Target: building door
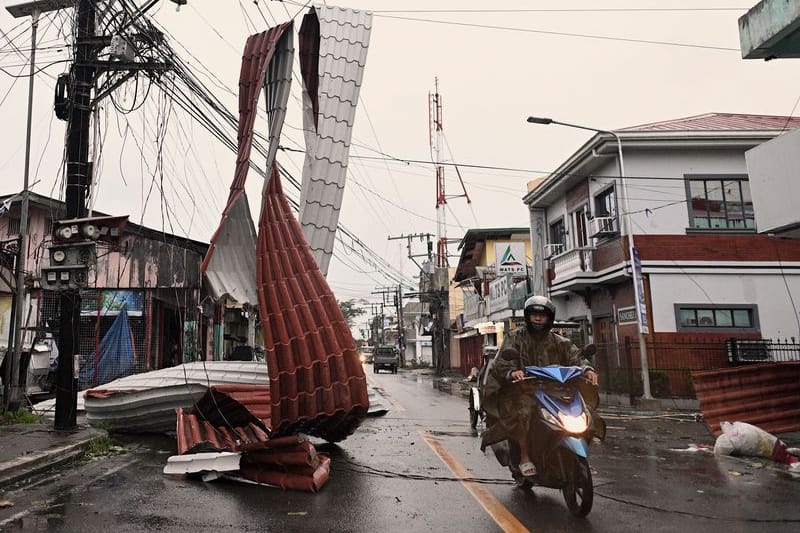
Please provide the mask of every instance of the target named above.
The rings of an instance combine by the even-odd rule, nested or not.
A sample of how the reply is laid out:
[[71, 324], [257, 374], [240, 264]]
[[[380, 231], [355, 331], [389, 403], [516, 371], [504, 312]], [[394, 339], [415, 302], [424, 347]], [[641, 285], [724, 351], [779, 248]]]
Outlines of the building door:
[[597, 351], [595, 355], [594, 365], [599, 375], [601, 389], [608, 391], [610, 383], [609, 380], [612, 369], [618, 366], [615, 361], [617, 350], [614, 328], [612, 317], [608, 316], [596, 317], [594, 321], [594, 334]]

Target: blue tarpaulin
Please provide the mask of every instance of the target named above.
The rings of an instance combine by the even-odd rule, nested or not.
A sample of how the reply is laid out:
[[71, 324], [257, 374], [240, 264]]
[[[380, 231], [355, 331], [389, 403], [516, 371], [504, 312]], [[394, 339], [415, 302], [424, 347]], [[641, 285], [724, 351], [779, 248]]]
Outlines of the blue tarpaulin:
[[132, 332], [130, 326], [127, 312], [124, 308], [114, 321], [100, 342], [98, 353], [94, 353], [81, 365], [80, 374], [80, 381], [81, 385], [95, 386], [104, 384], [114, 380], [134, 373], [135, 351]]

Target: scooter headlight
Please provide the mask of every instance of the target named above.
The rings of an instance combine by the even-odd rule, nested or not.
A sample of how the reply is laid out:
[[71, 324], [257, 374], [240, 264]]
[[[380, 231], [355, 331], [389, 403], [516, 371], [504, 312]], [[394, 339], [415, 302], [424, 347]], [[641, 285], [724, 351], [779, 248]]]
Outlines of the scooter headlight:
[[585, 432], [589, 426], [589, 421], [586, 413], [582, 413], [577, 416], [571, 416], [560, 412], [559, 416], [562, 427], [568, 432], [574, 434], [580, 434]]

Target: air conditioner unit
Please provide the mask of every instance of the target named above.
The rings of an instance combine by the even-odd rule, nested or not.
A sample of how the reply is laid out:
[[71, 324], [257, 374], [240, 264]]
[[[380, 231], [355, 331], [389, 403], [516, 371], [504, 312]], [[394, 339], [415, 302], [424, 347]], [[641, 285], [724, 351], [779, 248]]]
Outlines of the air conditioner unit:
[[590, 237], [594, 238], [599, 237], [603, 237], [613, 235], [617, 233], [616, 222], [616, 217], [596, 217], [591, 219], [589, 224], [590, 230]]
[[564, 251], [564, 244], [544, 244], [544, 254], [545, 258], [549, 258], [558, 255]]

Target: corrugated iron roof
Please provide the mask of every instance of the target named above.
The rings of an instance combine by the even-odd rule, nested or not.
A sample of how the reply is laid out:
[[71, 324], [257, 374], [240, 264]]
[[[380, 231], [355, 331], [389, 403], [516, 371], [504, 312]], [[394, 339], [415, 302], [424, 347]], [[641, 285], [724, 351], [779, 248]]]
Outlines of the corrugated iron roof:
[[329, 477], [330, 461], [328, 457], [319, 454], [311, 443], [295, 435], [279, 438], [272, 438], [251, 408], [263, 406], [270, 396], [266, 387], [236, 386], [211, 388], [190, 413], [181, 408], [177, 410], [176, 434], [179, 454], [214, 451], [218, 452], [225, 451], [241, 453], [240, 472], [244, 479], [287, 489], [315, 492], [321, 489]]
[[277, 168], [273, 166], [269, 187], [263, 199], [262, 218], [259, 223], [258, 262], [259, 305], [270, 384], [272, 410], [271, 419], [274, 433], [280, 436], [301, 432], [335, 442], [343, 439], [354, 431], [366, 415], [369, 404], [365, 376], [348, 326], [332, 292], [312, 255], [299, 224], [295, 218], [283, 193]]
[[719, 370], [692, 372], [692, 378], [695, 390], [706, 424], [715, 435], [721, 434], [720, 423], [724, 421], [734, 422], [738, 421], [753, 424], [770, 433], [782, 433], [800, 430], [800, 362], [785, 362], [779, 363], [748, 365]]
[[240, 75], [238, 146], [234, 177], [230, 189], [229, 197], [218, 228], [212, 237], [200, 271], [206, 275], [213, 296], [218, 299], [226, 295], [240, 303], [256, 304], [258, 300], [255, 276], [255, 251], [257, 239], [244, 187], [249, 169], [257, 105], [262, 85], [267, 87], [267, 112], [269, 124], [269, 140], [267, 168], [271, 168], [279, 142], [279, 138], [285, 115], [291, 80], [292, 59], [294, 54], [292, 29], [294, 24], [290, 21], [248, 38], [244, 50]]
[[721, 113], [707, 113], [699, 115], [622, 128], [617, 131], [765, 131], [775, 131], [790, 130], [800, 127], [800, 117], [784, 116], [759, 115]]
[[304, 123], [306, 152], [300, 201], [300, 222], [314, 258], [322, 273], [326, 275], [333, 248], [345, 184], [352, 130], [369, 42], [372, 15], [368, 12], [328, 6], [314, 6], [304, 17], [300, 32], [301, 73], [304, 85]]

